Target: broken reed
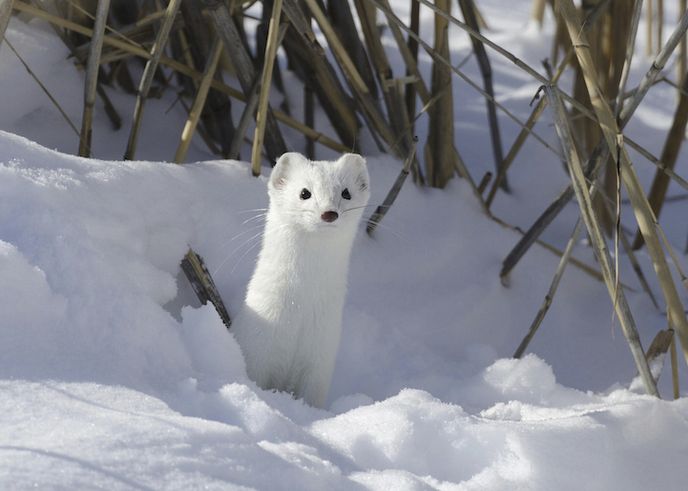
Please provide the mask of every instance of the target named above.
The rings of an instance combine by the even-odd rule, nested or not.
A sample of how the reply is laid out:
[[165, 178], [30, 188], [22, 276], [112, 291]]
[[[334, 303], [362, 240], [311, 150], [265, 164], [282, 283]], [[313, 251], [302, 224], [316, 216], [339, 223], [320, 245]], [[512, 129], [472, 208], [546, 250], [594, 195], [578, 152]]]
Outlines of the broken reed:
[[[502, 225], [509, 226], [489, 212], [497, 193], [507, 190], [507, 172], [518, 172], [518, 156], [530, 136], [557, 160], [571, 160], [572, 151], [566, 147], [564, 155], [539, 134], [537, 124], [549, 101], [563, 107], [557, 130], [569, 131], [585, 176], [598, 191], [585, 225], [611, 223], [619, 211], [608, 209], [609, 202], [619, 204], [619, 170], [632, 201], [644, 239], [650, 242], [650, 251], [669, 309], [670, 325], [679, 335], [686, 355], [688, 331], [658, 236], [665, 237], [654, 223], [664, 201], [669, 179], [688, 189], [688, 182], [674, 170], [686, 125], [687, 83], [684, 79], [673, 124], [660, 159], [621, 132], [660, 74], [670, 54], [680, 45], [679, 65], [685, 75], [685, 33], [688, 22], [683, 1], [680, 21], [665, 43], [659, 28], [652, 32], [654, 62], [639, 87], [625, 94], [642, 4], [641, 0], [601, 0], [585, 11], [576, 11], [570, 0], [533, 1], [533, 16], [541, 25], [545, 10], [556, 5], [557, 34], [551, 62], [557, 69], [546, 67], [547, 77], [484, 34], [486, 23], [473, 0], [412, 0], [409, 21], [401, 19], [387, 0], [322, 1], [318, 0], [264, 0], [259, 20], [244, 10], [257, 2], [219, 0], [152, 2], [126, 1], [126, 9], [108, 9], [108, 1], [44, 0], [35, 6], [21, 0], [0, 0], [0, 35], [12, 9], [50, 22], [81, 66], [88, 69], [79, 153], [90, 153], [91, 120], [96, 95], [102, 99], [114, 126], [120, 118], [102, 86], [111, 84], [137, 95], [125, 158], [133, 158], [147, 97], [168, 90], [178, 91], [188, 114], [173, 160], [183, 162], [194, 134], [198, 134], [211, 152], [237, 159], [246, 140], [250, 143], [253, 174], [287, 150], [282, 133], [286, 126], [304, 135], [308, 155], [317, 158], [317, 144], [339, 152], [357, 150], [362, 130], [368, 132], [379, 149], [404, 161], [403, 169], [385, 204], [371, 221], [371, 231], [389, 209], [409, 173], [415, 182], [443, 188], [455, 174], [466, 179], [485, 214]], [[485, 177], [478, 186], [461, 155], [462, 144], [453, 127], [456, 116], [452, 88], [457, 77], [486, 99], [485, 115], [496, 172], [491, 185]], [[562, 253], [538, 240], [540, 234], [571, 199], [583, 191], [571, 185], [544, 212], [505, 260], [501, 275], [504, 281], [533, 242], [539, 242], [563, 257], [545, 303], [531, 329], [533, 336], [545, 315], [567, 262], [591, 272], [608, 284], [612, 266], [603, 264], [603, 275], [571, 257], [572, 241]], [[547, 88], [548, 96], [540, 99], [525, 122], [494, 98], [492, 66], [495, 56], [516, 67]], [[304, 108], [293, 108], [287, 96], [279, 107], [272, 107], [268, 93], [283, 90], [282, 65], [275, 62], [278, 49], [282, 48], [288, 67], [304, 85]], [[482, 80], [477, 81], [451, 60], [451, 30], [458, 28], [469, 36]], [[624, 149], [627, 144], [658, 168], [648, 205]], [[396, 73], [380, 38], [380, 23], [386, 24], [404, 64]], [[499, 114], [521, 128], [504, 156]], [[325, 135], [314, 128], [314, 107], [316, 99], [335, 135]], [[573, 96], [556, 84], [567, 69], [576, 72]], [[414, 129], [421, 124], [427, 127], [424, 151], [416, 155]], [[420, 15], [423, 10], [433, 16], [433, 32], [420, 32]], [[625, 236], [619, 238], [639, 278], [644, 278]], [[430, 61], [430, 77], [427, 81], [418, 65], [421, 48]], [[132, 74], [135, 63], [144, 67], [138, 84]], [[247, 23], [258, 21], [250, 43]], [[225, 81], [229, 74], [237, 79], [239, 91]], [[616, 308], [623, 293], [616, 292], [611, 302]], [[639, 349], [631, 348], [642, 373]], [[252, 140], [247, 135], [252, 122], [257, 122]], [[230, 109], [238, 100], [243, 106], [239, 112]], [[653, 392], [651, 383], [644, 374], [647, 389]], [[616, 278], [615, 290], [624, 287]], [[651, 296], [646, 280], [640, 281]], [[315, 34], [324, 34], [324, 44]]]

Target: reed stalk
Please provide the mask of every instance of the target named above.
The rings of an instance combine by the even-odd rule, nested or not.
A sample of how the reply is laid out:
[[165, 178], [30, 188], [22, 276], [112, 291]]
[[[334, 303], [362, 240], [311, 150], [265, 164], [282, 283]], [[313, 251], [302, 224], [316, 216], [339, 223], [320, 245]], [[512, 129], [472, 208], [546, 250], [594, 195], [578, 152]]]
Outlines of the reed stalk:
[[369, 121], [370, 128], [376, 132], [388, 146], [390, 151], [397, 156], [403, 157], [403, 152], [395, 145], [396, 137], [383, 116], [376, 106], [369, 90], [350, 56], [344, 47], [329, 20], [320, 7], [317, 0], [303, 0], [327, 39], [328, 43], [352, 90], [365, 118]]
[[[649, 89], [657, 79], [673, 51], [688, 28], [688, 12], [686, 12], [665, 45], [655, 57], [649, 68], [638, 87], [618, 115], [620, 130], [625, 127]], [[515, 266], [540, 235], [574, 196], [572, 185], [569, 184], [535, 221], [505, 258], [500, 274], [503, 280]], [[605, 146], [605, 142], [600, 142], [590, 155], [585, 169], [586, 176], [594, 181], [599, 170], [608, 159], [609, 149]], [[624, 142], [638, 152], [654, 165], [661, 169], [678, 183], [688, 189], [688, 183], [652, 154], [625, 135]]]
[[163, 20], [150, 53], [150, 57], [147, 62], [139, 84], [132, 122], [132, 126], [124, 156], [124, 160], [134, 160], [139, 132], [142, 119], [144, 106], [150, 90], [157, 69], [164, 50], [178, 10], [182, 0], [170, 0], [164, 15]]
[[[339, 152], [348, 152], [351, 148], [308, 126], [279, 110], [272, 110], [273, 114], [277, 120], [317, 142]], [[69, 30], [89, 37], [93, 35], [93, 30], [51, 14], [41, 9], [36, 8], [20, 0], [15, 0], [14, 6], [16, 10], [32, 15]], [[159, 62], [181, 74], [199, 81], [203, 78], [203, 74], [187, 65], [162, 55]], [[105, 37], [104, 42], [143, 59], [150, 59], [150, 53], [146, 50], [135, 45], [117, 38], [111, 38]], [[212, 88], [242, 102], [246, 102], [246, 96], [239, 91], [217, 80], [213, 80], [210, 84]]]
[[354, 151], [358, 150], [359, 130], [359, 120], [356, 114], [356, 105], [344, 88], [324, 49], [320, 46], [312, 29], [310, 18], [306, 13], [298, 0], [283, 0], [283, 7], [284, 14], [290, 23], [290, 27], [285, 36], [284, 47], [291, 67], [313, 91], [344, 146], [348, 147], [348, 151]]
[[[554, 112], [556, 130], [565, 151], [567, 163], [583, 220], [586, 226], [610, 296], [611, 297], [625, 337], [628, 343], [637, 368], [648, 394], [659, 396], [657, 388], [643, 351], [635, 324], [623, 290], [618, 287], [614, 277], [611, 258], [604, 237], [601, 226], [594, 211], [592, 201], [583, 170], [582, 164], [577, 151], [563, 104], [558, 93], [549, 86], [545, 88], [550, 105]], [[562, 13], [567, 23], [571, 23], [571, 11], [564, 6]], [[581, 67], [585, 74], [589, 60], [583, 60]], [[571, 37], [574, 47], [578, 46], [577, 39]], [[577, 28], [580, 32], [580, 23]]]
[[[688, 72], [683, 75], [682, 91], [679, 98], [679, 102], [674, 115], [673, 121], [665, 142], [660, 159], [665, 165], [667, 169], [673, 169], [675, 167], [686, 132], [686, 128], [688, 124], [688, 84]], [[648, 200], [653, 211], [657, 217], [660, 215], [668, 189], [670, 181], [669, 177], [657, 168], [648, 195]], [[634, 249], [640, 248], [643, 244], [643, 239], [639, 229], [635, 237], [633, 244]]]
[[629, 28], [629, 33], [627, 40], [624, 65], [623, 66], [618, 88], [615, 106], [615, 114], [618, 120], [623, 104], [625, 90], [635, 49], [635, 45], [638, 27], [642, 11], [643, 0], [635, 0], [633, 7], [634, 7]]
[[544, 19], [544, 15], [547, 2], [547, 0], [534, 0], [531, 9], [531, 19], [537, 23], [539, 27], [542, 27]]
[[[238, 79], [245, 96], [249, 95], [257, 76], [255, 67], [246, 46], [225, 2], [221, 0], [201, 0], [208, 13], [214, 27], [224, 44], [225, 51], [231, 59]], [[277, 124], [274, 112], [268, 105], [265, 118], [265, 151], [272, 164], [288, 149]]]
[[179, 144], [174, 157], [174, 162], [178, 163], [182, 163], [185, 158], [193, 136], [205, 104], [212, 80], [216, 72], [222, 50], [222, 44], [217, 38], [212, 45], [210, 54], [208, 57], [206, 67], [187, 120], [183, 129]]
[[[414, 0], [410, 0], [410, 21], [409, 26], [412, 32], [419, 36], [420, 22], [419, 18], [420, 10], [420, 4]], [[409, 83], [406, 87], [405, 97], [407, 113], [411, 119], [415, 115], [416, 103], [416, 90], [415, 85]], [[411, 59], [417, 71], [418, 50], [418, 44], [416, 40], [409, 36], [407, 43], [408, 51]], [[412, 69], [407, 66], [406, 71], [406, 76], [416, 76]], [[410, 131], [413, 133], [413, 125]]]
[[645, 241], [662, 289], [667, 306], [669, 319], [678, 332], [686, 360], [688, 362], [688, 323], [684, 309], [672, 278], [655, 228], [656, 220], [624, 146], [618, 143], [619, 128], [609, 106], [602, 96], [596, 77], [585, 34], [582, 32], [579, 15], [574, 6], [572, 0], [559, 0], [557, 6], [564, 19], [588, 88], [591, 102], [610, 153], [615, 162], [620, 161], [621, 177], [630, 197], [635, 216]]
[[649, 57], [654, 54], [653, 23], [654, 15], [654, 4], [653, 0], [647, 0], [646, 5], [646, 55]]
[[558, 288], [559, 284], [578, 238], [582, 225], [580, 217], [576, 223], [559, 262], [547, 293], [526, 335], [521, 342], [514, 353], [513, 358], [521, 358], [535, 335], [546, 315], [551, 305]]
[[251, 158], [252, 170], [252, 174], [256, 177], [260, 175], [261, 165], [261, 153], [267, 120], [268, 100], [271, 85], [274, 63], [279, 41], [280, 21], [282, 6], [282, 0], [274, 0], [269, 24], [261, 82], [258, 106], [256, 117], [256, 127], [254, 135]]
[[78, 155], [84, 157], [90, 157], [91, 151], [92, 123], [97, 89], [98, 77], [100, 65], [100, 59], [103, 43], [104, 32], [110, 5], [110, 0], [99, 0], [97, 5], [96, 16], [86, 70], [86, 74], [84, 88], [84, 103], [79, 143]]
[[[414, 38], [432, 59], [446, 66], [470, 86], [484, 97], [494, 102], [495, 106], [513, 121], [521, 128], [527, 128], [524, 122], [522, 121], [503, 105], [499, 103], [496, 99], [488, 94], [474, 81], [463, 72], [458, 66], [454, 66], [449, 59], [439, 54], [427, 43], [409, 29], [390, 9], [385, 7], [380, 0], [368, 0], [378, 6], [385, 14], [387, 18], [410, 36]], [[476, 36], [488, 46], [492, 47], [505, 56], [516, 65], [535, 77], [539, 81], [544, 84], [548, 83], [547, 79], [509, 52], [483, 36], [477, 33], [453, 17], [425, 0], [414, 0], [430, 6], [435, 14], [455, 24], [459, 25], [472, 35]], [[534, 130], [528, 129], [530, 135], [536, 139], [539, 143], [555, 155], [560, 156], [559, 152]], [[569, 102], [582, 108], [586, 117], [594, 118], [593, 114], [582, 106], [570, 96], [562, 92], [562, 96]], [[436, 93], [431, 97], [437, 97]]]
[[240, 148], [245, 136], [248, 126], [254, 117], [258, 103], [260, 84], [257, 80], [248, 96], [247, 100], [232, 138], [229, 149], [228, 158], [234, 159], [238, 159], [240, 155]]
[[[491, 65], [483, 43], [475, 37], [471, 37], [471, 40], [473, 48], [483, 80], [484, 91], [492, 97], [485, 99], [487, 107], [488, 121], [491, 137], [493, 154], [496, 172], [502, 174], [502, 178], [499, 184], [505, 191], [509, 190], [508, 182], [506, 176], [506, 171], [501, 171], [505, 164], [502, 147], [501, 136], [497, 114], [496, 107], [494, 103], [494, 94]], [[474, 30], [479, 33], [480, 29], [476, 14], [476, 8], [473, 0], [459, 0], [459, 4], [466, 23]]]

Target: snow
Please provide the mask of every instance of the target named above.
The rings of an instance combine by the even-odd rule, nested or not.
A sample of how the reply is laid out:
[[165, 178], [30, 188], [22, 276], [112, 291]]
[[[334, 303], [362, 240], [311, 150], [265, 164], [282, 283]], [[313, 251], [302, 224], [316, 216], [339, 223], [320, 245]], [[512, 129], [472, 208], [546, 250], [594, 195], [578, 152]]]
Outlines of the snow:
[[[423, 490], [680, 489], [688, 474], [683, 462], [688, 454], [688, 399], [656, 400], [629, 386], [636, 374], [625, 340], [612, 320], [612, 308], [604, 285], [580, 270], [569, 266], [548, 316], [523, 359], [509, 359], [539, 307], [559, 258], [536, 246], [513, 272], [508, 289], [498, 281], [501, 262], [520, 235], [483, 217], [466, 183], [455, 180], [443, 191], [406, 186], [373, 239], [361, 233], [354, 247], [340, 353], [326, 410], [314, 409], [287, 395], [260, 390], [247, 378], [240, 349], [211, 307], [198, 305], [178, 265], [189, 246], [203, 256], [231, 313], [238, 309], [255, 261], [266, 200], [266, 178], [251, 178], [246, 162], [215, 161], [196, 139], [189, 157], [199, 162], [180, 166], [159, 162], [172, 157], [185, 114], [177, 105], [163, 117], [176, 94], [149, 101], [139, 157], [148, 161], [121, 162], [133, 99], [111, 90], [115, 105], [126, 109], [123, 131], [111, 132], [102, 111], [96, 113], [93, 160], [73, 157], [77, 139], [4, 45], [0, 49], [0, 94], [13, 94], [0, 111], [0, 234], [0, 485], [6, 489], [324, 489]], [[72, 119], [79, 122], [82, 79], [46, 24], [13, 20], [6, 35], [49, 86]], [[530, 139], [515, 165], [513, 196], [497, 195], [496, 214], [525, 227], [567, 180], [556, 158]], [[461, 84], [456, 93], [474, 98], [458, 112], [457, 141], [485, 142], [469, 146], [464, 154], [475, 176], [491, 168], [483, 102]], [[498, 98], [525, 119], [534, 84], [511, 66], [494, 58]], [[522, 32], [529, 2], [518, 2], [514, 15], [493, 28], [500, 43], [512, 38], [514, 52], [538, 64], [532, 47], [550, 48], [532, 28]], [[630, 129], [659, 147], [674, 93], [659, 87]], [[644, 347], [666, 323], [639, 288], [628, 266], [621, 277], [638, 291], [628, 294]], [[370, 153], [372, 203], [380, 203], [399, 171], [399, 161]], [[685, 238], [686, 202], [671, 203], [661, 217], [677, 250]], [[561, 247], [572, 227], [577, 205], [572, 204], [544, 237]], [[590, 250], [579, 244], [575, 255], [593, 265]], [[667, 372], [659, 379], [662, 396], [671, 396]], [[556, 147], [554, 133], [545, 124], [536, 127]], [[505, 124], [505, 141], [511, 141], [519, 129]], [[455, 52], [458, 61], [471, 49], [467, 40]], [[486, 2], [485, 10], [498, 10], [500, 2]], [[676, 171], [686, 174], [685, 153]], [[646, 179], [654, 170], [636, 165]], [[295, 150], [303, 141], [291, 134]], [[680, 359], [682, 381], [688, 372]], [[640, 256], [649, 274], [649, 258]]]

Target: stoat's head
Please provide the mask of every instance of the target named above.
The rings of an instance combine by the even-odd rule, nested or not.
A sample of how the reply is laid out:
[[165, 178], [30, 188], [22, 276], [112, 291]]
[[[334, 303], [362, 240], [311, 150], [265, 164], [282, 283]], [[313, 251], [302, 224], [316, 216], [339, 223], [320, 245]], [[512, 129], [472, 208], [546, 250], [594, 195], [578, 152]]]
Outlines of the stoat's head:
[[314, 231], [356, 226], [370, 197], [369, 186], [369, 177], [365, 159], [357, 154], [345, 154], [335, 161], [311, 161], [299, 153], [290, 152], [281, 156], [272, 171], [269, 181], [270, 210], [284, 222], [308, 231]]

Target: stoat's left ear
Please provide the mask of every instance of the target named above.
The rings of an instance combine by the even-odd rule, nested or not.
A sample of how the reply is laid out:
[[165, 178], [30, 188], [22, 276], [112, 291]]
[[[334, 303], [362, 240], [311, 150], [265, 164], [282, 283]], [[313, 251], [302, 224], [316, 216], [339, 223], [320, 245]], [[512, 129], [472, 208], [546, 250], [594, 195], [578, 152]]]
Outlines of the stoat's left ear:
[[347, 153], [340, 156], [339, 162], [356, 173], [356, 181], [360, 191], [364, 191], [368, 189], [369, 176], [367, 168], [366, 159], [359, 154], [351, 153]]
[[305, 159], [304, 156], [296, 152], [289, 152], [282, 155], [277, 161], [271, 172], [269, 183], [270, 188], [278, 190], [283, 188], [287, 181], [294, 165], [298, 165], [299, 162]]

